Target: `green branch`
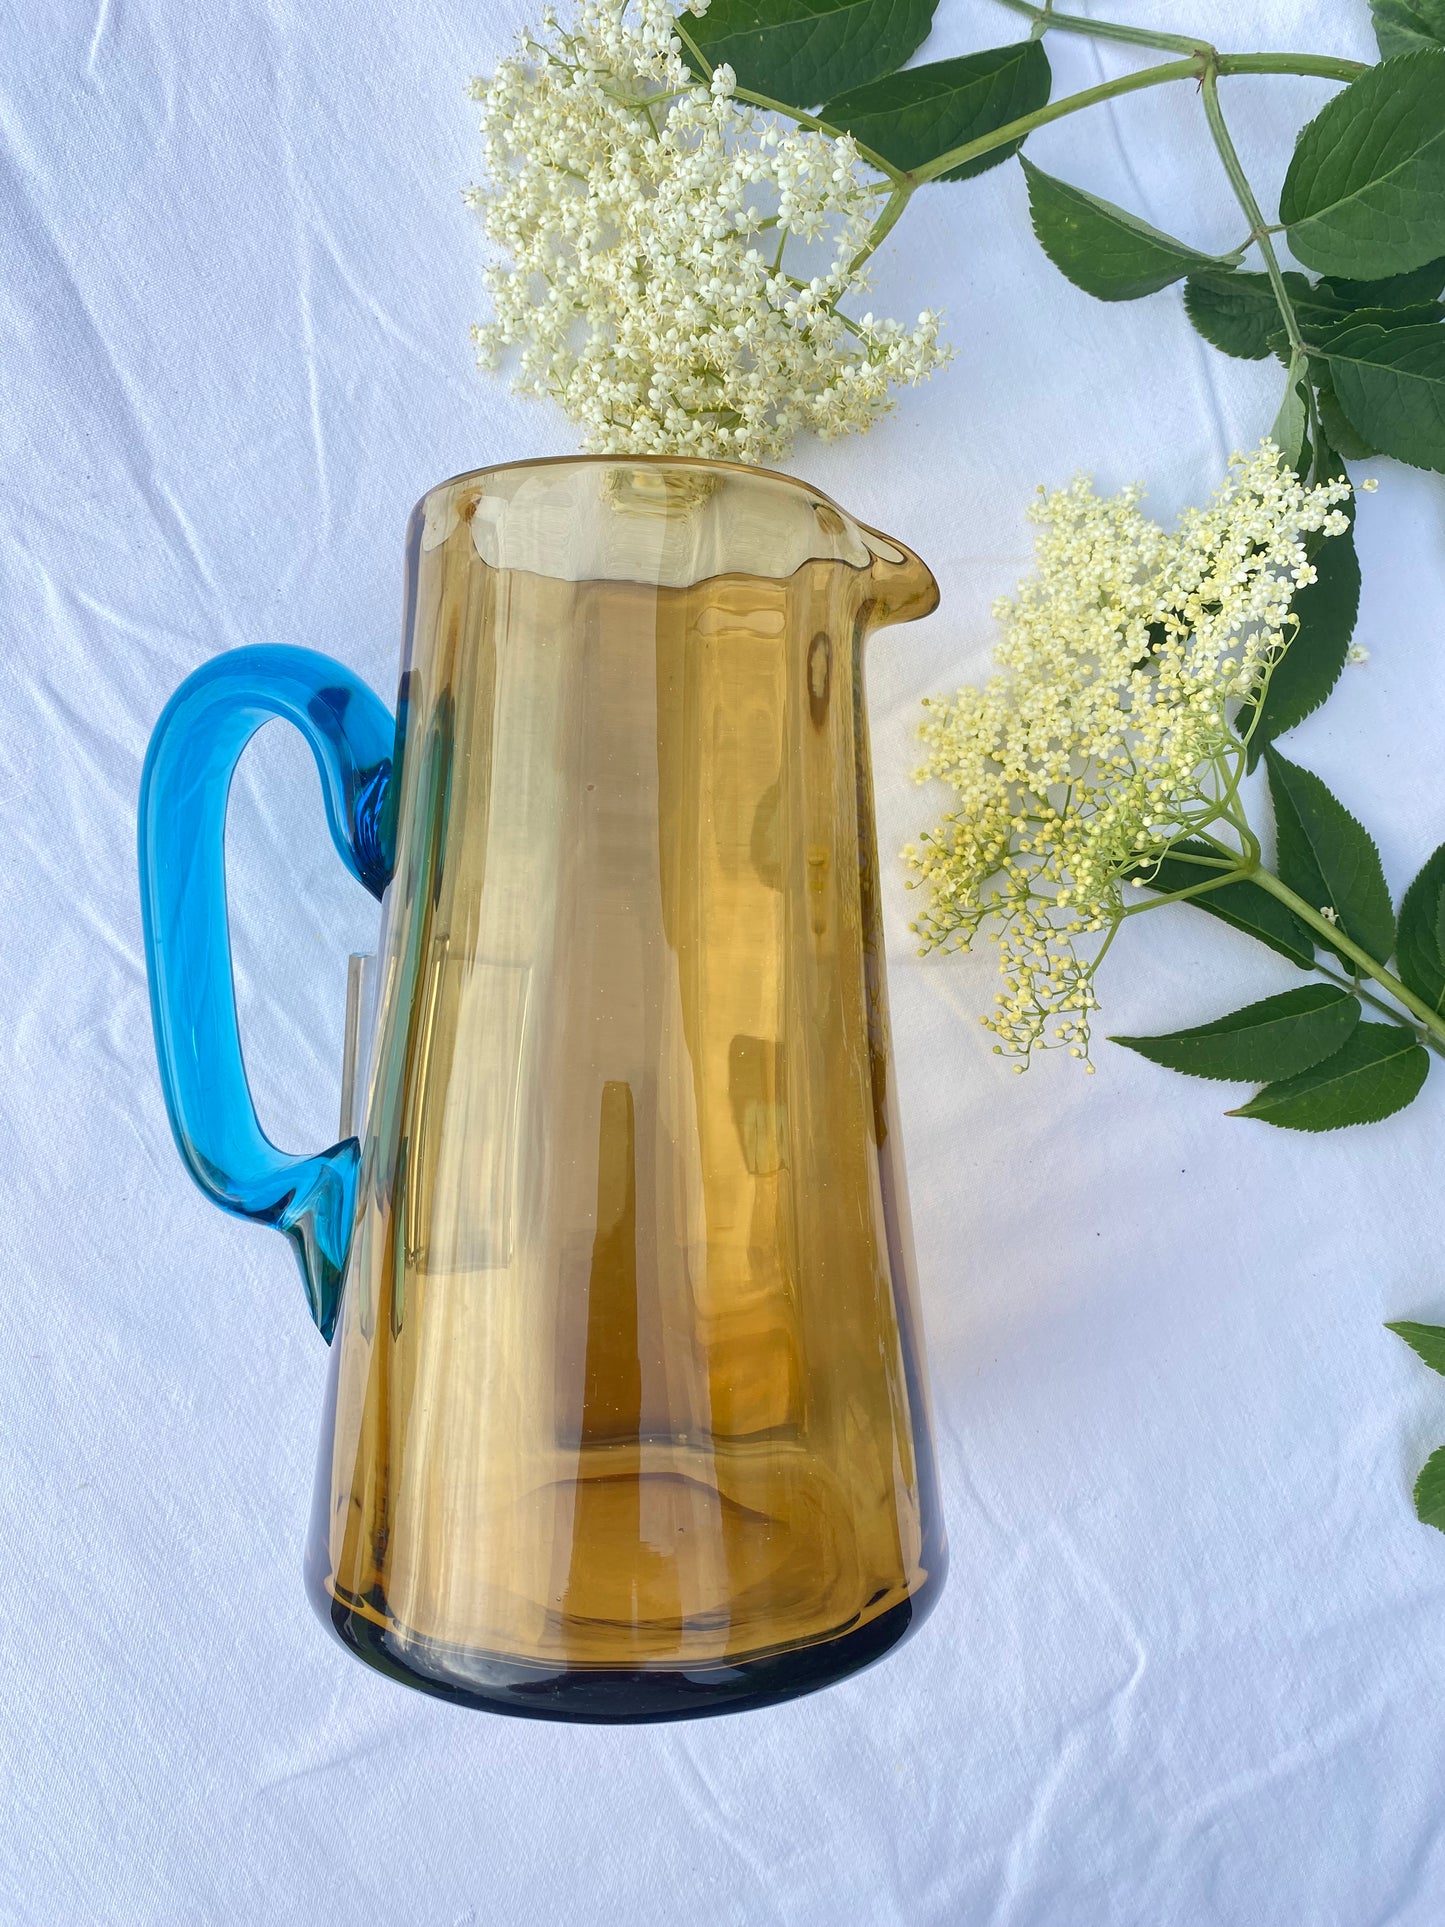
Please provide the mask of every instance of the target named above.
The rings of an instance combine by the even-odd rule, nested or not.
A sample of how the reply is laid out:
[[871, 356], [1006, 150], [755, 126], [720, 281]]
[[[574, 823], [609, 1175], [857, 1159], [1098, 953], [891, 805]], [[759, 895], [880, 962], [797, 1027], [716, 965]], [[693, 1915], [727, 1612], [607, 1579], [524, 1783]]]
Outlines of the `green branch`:
[[901, 180], [895, 187], [887, 202], [874, 222], [864, 243], [850, 263], [849, 272], [850, 278], [876, 250], [905, 211], [913, 191], [912, 185]]
[[1445, 1043], [1445, 1018], [1412, 992], [1378, 960], [1372, 957], [1322, 914], [1319, 908], [1310, 904], [1286, 885], [1272, 872], [1261, 865], [1250, 872], [1249, 879], [1285, 905], [1321, 938], [1356, 965], [1362, 973], [1377, 983], [1419, 1023], [1434, 1039]]
[[[1348, 976], [1342, 971], [1337, 971], [1316, 959], [1314, 966], [1316, 973], [1349, 992], [1395, 1023], [1400, 1023], [1400, 1011], [1367, 989], [1356, 977]], [[1445, 1046], [1436, 1038], [1422, 1031], [1417, 1033], [1422, 1043], [1440, 1055], [1445, 1055]]]
[[[863, 257], [872, 252], [900, 216], [909, 191], [989, 153], [1023, 139], [1038, 128], [1104, 101], [1177, 80], [1194, 79], [1208, 90], [1214, 76], [1238, 74], [1300, 74], [1349, 81], [1365, 70], [1361, 63], [1325, 56], [1291, 53], [1221, 54], [1208, 43], [1180, 36], [1151, 36], [1140, 30], [1053, 13], [1026, 0], [1000, 0], [1004, 4], [1049, 25], [1143, 45], [1185, 50], [1187, 57], [1114, 78], [1057, 100], [910, 170], [900, 170], [876, 150], [854, 141], [861, 159], [892, 183], [895, 194], [907, 189], [897, 207], [891, 198]], [[806, 111], [744, 87], [736, 87], [733, 98], [832, 139], [842, 138], [845, 131]], [[710, 78], [713, 68], [680, 20], [675, 29], [697, 71]], [[1269, 231], [1254, 205], [1251, 236], [1267, 249]], [[1223, 142], [1234, 152], [1220, 120]], [[1250, 192], [1240, 170], [1244, 193]]]
[[1218, 95], [1216, 62], [1209, 62], [1202, 79], [1202, 96], [1206, 120], [1237, 200], [1250, 224], [1250, 237], [1258, 244], [1294, 357], [1304, 357], [1305, 349], [1297, 315], [1287, 290], [1268, 226], [1244, 171], [1223, 117]]
[[1364, 975], [1380, 986], [1416, 1022], [1420, 1042], [1445, 1057], [1445, 1015], [1434, 1011], [1411, 991], [1380, 961], [1370, 956], [1317, 908], [1290, 889], [1258, 860], [1258, 841], [1240, 818], [1230, 817], [1231, 826], [1242, 832], [1247, 848], [1237, 852], [1205, 830], [1195, 830], [1221, 854], [1213, 859], [1171, 849], [1165, 853], [1171, 863], [1191, 865], [1212, 872], [1198, 883], [1165, 893], [1139, 878], [1152, 893], [1148, 898], [1121, 909], [1117, 922], [1174, 903], [1193, 901], [1223, 886], [1241, 882], [1253, 883], [1287, 906], [1315, 934], [1349, 958], [1357, 974], [1351, 979], [1335, 972], [1317, 958], [1314, 967], [1317, 973], [1349, 990], [1396, 1023], [1402, 1022], [1402, 1009], [1393, 1007], [1371, 993], [1357, 978]]
[[[683, 24], [680, 16], [674, 23], [673, 32], [679, 39], [695, 65], [695, 71], [711, 80], [714, 69]], [[788, 109], [783, 110], [791, 114], [793, 110]]]
[[1201, 55], [1140, 70], [1067, 96], [943, 154], [909, 172], [908, 179], [919, 186], [1000, 147], [1016, 142], [1043, 125], [1114, 97], [1176, 80], [1201, 79], [1204, 69]]
[[1121, 919], [1159, 908], [1169, 904], [1192, 900], [1221, 887], [1247, 879], [1250, 873], [1238, 863], [1217, 876], [1212, 876], [1195, 885], [1188, 886], [1172, 892], [1161, 892], [1124, 908], [1119, 914]]
[[1238, 870], [1240, 861], [1238, 853], [1233, 853], [1228, 857], [1204, 857], [1172, 846], [1163, 852], [1155, 866], [1155, 875], [1161, 862], [1166, 858], [1170, 861], [1213, 870]]
[[[805, 111], [741, 86], [735, 86], [732, 98], [790, 120], [807, 131], [815, 131], [835, 140], [843, 138], [844, 131]], [[861, 158], [878, 172], [898, 186], [904, 181], [905, 175], [883, 156], [855, 139], [854, 144]], [[710, 79], [714, 68], [679, 19], [673, 28], [698, 72]]]
[[[1039, 127], [1112, 98], [1179, 80], [1193, 80], [1207, 88], [1210, 74], [1306, 74], [1348, 81], [1364, 70], [1359, 63], [1292, 53], [1225, 55], [1199, 49], [1186, 58], [1145, 68], [1066, 96], [910, 170], [904, 178], [920, 186], [999, 148], [1020, 140]], [[1251, 222], [1254, 228], [1264, 228], [1262, 216]], [[1269, 239], [1266, 228], [1260, 245]]]
[[1208, 42], [1200, 38], [1161, 33], [1054, 11], [1052, 6], [1032, 4], [1032, 0], [1001, 0], [1001, 4], [1031, 19], [1040, 31], [1054, 29], [1158, 49], [1192, 53], [1212, 51]]
[[[806, 131], [816, 131], [833, 140], [844, 139], [846, 130], [837, 128], [815, 116], [743, 87], [735, 86], [731, 98], [789, 119]], [[896, 185], [904, 183], [907, 177], [881, 154], [850, 136], [861, 159]]]
[[1037, 31], [1057, 30], [1146, 48], [1210, 57], [1220, 73], [1257, 72], [1305, 73], [1348, 82], [1367, 70], [1362, 63], [1334, 57], [1293, 54], [1224, 55], [1203, 36], [1170, 34], [1082, 16], [1059, 13], [1050, 4], [1039, 5], [1030, 0], [999, 0], [1001, 4], [1033, 21]]
[[1348, 83], [1369, 70], [1366, 64], [1343, 58], [1286, 52], [1277, 53], [1233, 54], [1211, 52], [1210, 57], [1217, 73], [1223, 76], [1246, 74], [1288, 74], [1322, 78]]

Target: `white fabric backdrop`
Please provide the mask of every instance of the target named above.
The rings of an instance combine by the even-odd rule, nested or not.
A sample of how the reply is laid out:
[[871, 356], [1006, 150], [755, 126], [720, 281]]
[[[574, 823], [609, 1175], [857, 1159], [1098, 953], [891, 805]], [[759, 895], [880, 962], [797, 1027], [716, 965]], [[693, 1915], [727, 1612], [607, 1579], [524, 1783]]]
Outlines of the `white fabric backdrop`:
[[[978, 1028], [993, 961], [917, 961], [897, 873], [887, 903], [894, 1023], [954, 1567], [944, 1603], [915, 1640], [873, 1672], [787, 1708], [690, 1726], [590, 1731], [485, 1718], [411, 1695], [348, 1659], [312, 1619], [299, 1576], [325, 1362], [283, 1240], [220, 1216], [193, 1190], [172, 1149], [153, 1067], [134, 876], [134, 797], [148, 731], [173, 685], [212, 652], [260, 639], [306, 641], [394, 691], [403, 521], [416, 495], [454, 470], [571, 448], [568, 425], [473, 372], [466, 330], [479, 308], [477, 236], [459, 195], [478, 163], [467, 81], [507, 44], [525, 1], [0, 0], [1, 611], [4, 687], [0, 1227], [4, 1227], [0, 1919], [7, 1923], [625, 1927], [891, 1927], [1438, 1923], [1445, 1908], [1444, 1542], [1412, 1518], [1409, 1481], [1445, 1428], [1445, 1391], [1380, 1322], [1445, 1313], [1439, 1174], [1445, 1074], [1395, 1121], [1315, 1141], [1221, 1117], [1229, 1096], [1101, 1045], [1094, 1079], [1061, 1058], [1010, 1078]], [[909, 782], [918, 696], [984, 671], [992, 602], [1027, 564], [1029, 492], [1090, 466], [1108, 486], [1143, 477], [1161, 514], [1202, 496], [1273, 417], [1279, 371], [1224, 361], [1191, 336], [1176, 293], [1105, 308], [1065, 284], [1031, 242], [1018, 169], [921, 196], [882, 266], [882, 307], [946, 306], [959, 361], [865, 442], [796, 448], [791, 466], [926, 555], [944, 588], [939, 614], [874, 642], [871, 687], [882, 845], [900, 846], [926, 806]], [[230, 862], [244, 1024], [262, 1116], [296, 1149], [329, 1142], [335, 1114], [346, 952], [372, 945], [376, 914], [329, 849], [307, 751], [268, 729], [237, 782]], [[1445, 485], [1384, 462], [1361, 515], [1368, 662], [1290, 743], [1375, 829], [1397, 890], [1443, 834]], [[1189, 87], [1169, 88], [1045, 131], [1038, 160], [1213, 248], [1240, 230]], [[1200, 1020], [1295, 981], [1288, 966], [1188, 911], [1138, 924], [1105, 976], [1108, 1028], [1142, 1032]], [[1372, 54], [1364, 0], [1113, 1], [1230, 44]], [[1230, 81], [1225, 105], [1267, 200], [1322, 82]], [[944, 0], [929, 58], [1017, 37], [1014, 18], [987, 0]], [[1061, 92], [1126, 63], [1107, 48], [1051, 38]]]

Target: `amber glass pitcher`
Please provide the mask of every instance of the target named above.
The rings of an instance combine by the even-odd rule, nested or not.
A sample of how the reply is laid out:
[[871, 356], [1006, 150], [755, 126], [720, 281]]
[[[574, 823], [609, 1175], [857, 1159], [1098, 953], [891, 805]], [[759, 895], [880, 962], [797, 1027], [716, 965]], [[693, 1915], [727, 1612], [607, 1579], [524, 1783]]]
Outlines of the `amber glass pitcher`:
[[[347, 1644], [380, 1670], [450, 1699], [520, 1714], [581, 1720], [669, 1719], [769, 1702], [831, 1682], [884, 1653], [931, 1608], [945, 1573], [890, 1055], [860, 651], [870, 629], [931, 611], [937, 588], [924, 564], [799, 481], [753, 469], [664, 458], [578, 458], [481, 470], [432, 489], [410, 525], [404, 651], [394, 748], [375, 699], [336, 665], [295, 650], [234, 651], [191, 678], [158, 727], [142, 810], [142, 865], [159, 1054], [182, 1155], [218, 1202], [285, 1229], [298, 1247], [318, 1321], [336, 1336], [307, 1575], [318, 1608]], [[224, 942], [195, 933], [225, 902], [196, 841], [219, 850], [228, 774], [249, 731], [280, 713], [311, 736], [342, 854], [384, 899], [372, 1021], [360, 1028], [356, 1132], [319, 1158], [286, 1159], [262, 1138], [244, 1093]]]

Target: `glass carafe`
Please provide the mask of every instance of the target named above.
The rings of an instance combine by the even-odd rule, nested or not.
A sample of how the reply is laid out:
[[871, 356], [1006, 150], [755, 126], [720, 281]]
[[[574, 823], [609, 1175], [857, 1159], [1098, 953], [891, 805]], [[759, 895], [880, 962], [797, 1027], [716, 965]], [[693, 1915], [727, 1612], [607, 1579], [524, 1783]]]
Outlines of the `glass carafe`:
[[[883, 1654], [932, 1606], [945, 1572], [889, 1045], [860, 651], [871, 628], [928, 613], [938, 593], [923, 563], [798, 481], [763, 471], [665, 458], [576, 458], [482, 470], [432, 489], [412, 517], [397, 720], [341, 666], [304, 651], [265, 647], [223, 655], [183, 685], [156, 729], [141, 804], [142, 883], [159, 1057], [176, 1139], [194, 1175], [219, 1204], [285, 1230], [299, 1251], [314, 1315], [335, 1344], [307, 1569], [312, 1598], [346, 1644], [384, 1672], [451, 1699], [514, 1713], [584, 1720], [666, 1719], [764, 1703], [826, 1684]], [[319, 1157], [286, 1157], [261, 1134], [245, 1086], [231, 989], [222, 861], [226, 785], [245, 739], [270, 715], [286, 715], [310, 737], [341, 855], [384, 902], [373, 1002], [357, 1084], [359, 1129]]]

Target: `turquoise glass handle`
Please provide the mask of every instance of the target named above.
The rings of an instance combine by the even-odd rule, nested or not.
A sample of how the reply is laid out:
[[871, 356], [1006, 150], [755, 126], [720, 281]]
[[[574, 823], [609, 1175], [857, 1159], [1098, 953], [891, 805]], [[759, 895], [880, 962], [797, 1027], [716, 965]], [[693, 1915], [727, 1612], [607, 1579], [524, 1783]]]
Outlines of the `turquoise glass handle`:
[[224, 868], [224, 830], [230, 781], [245, 745], [260, 726], [278, 716], [294, 724], [308, 740], [319, 770], [330, 834], [347, 868], [378, 898], [391, 877], [394, 819], [388, 807], [395, 727], [388, 709], [366, 685], [333, 659], [302, 649], [266, 644], [225, 653], [190, 676], [172, 696], [153, 733], [143, 771], [139, 810], [140, 883], [151, 1005], [162, 1084], [176, 1144], [196, 1183], [219, 1207], [284, 1231], [297, 1250], [312, 1316], [330, 1342], [354, 1213], [359, 1148], [351, 1137], [316, 1155], [292, 1157], [271, 1144], [260, 1126], [246, 1079], [236, 1016]]

